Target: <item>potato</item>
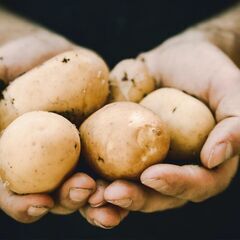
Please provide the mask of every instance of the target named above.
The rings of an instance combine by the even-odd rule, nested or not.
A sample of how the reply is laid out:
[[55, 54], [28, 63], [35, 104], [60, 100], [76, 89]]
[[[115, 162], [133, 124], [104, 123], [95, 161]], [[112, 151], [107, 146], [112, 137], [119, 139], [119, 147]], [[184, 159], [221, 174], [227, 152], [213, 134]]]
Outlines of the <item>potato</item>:
[[117, 64], [111, 72], [110, 75], [110, 91], [111, 95], [109, 100], [113, 102], [118, 101], [126, 101], [139, 102], [145, 95], [149, 93], [155, 89], [155, 81], [150, 75], [146, 66], [142, 61], [134, 59], [126, 59]]
[[179, 90], [171, 88], [161, 88], [151, 93], [142, 100], [140, 104], [150, 109], [159, 115], [164, 122], [166, 123], [170, 133], [171, 143], [169, 154], [168, 158], [177, 160], [179, 159], [190, 160], [196, 157], [199, 158], [199, 154], [202, 147], [208, 135], [215, 125], [215, 121], [213, 116], [209, 109], [202, 102], [195, 98], [191, 96], [186, 94]]
[[143, 170], [151, 165], [162, 161], [168, 152], [169, 144], [169, 136], [166, 127], [158, 116], [152, 112], [136, 103], [128, 102], [118, 102], [109, 104], [99, 110], [86, 119], [80, 128], [80, 134], [82, 142], [83, 155], [97, 173], [110, 180], [123, 178], [126, 179], [138, 179]]
[[79, 133], [76, 127], [63, 117], [57, 114], [39, 111], [24, 114], [15, 120], [4, 130], [0, 140], [0, 176], [10, 190], [19, 194], [49, 192], [55, 189], [62, 181], [67, 174], [72, 171], [79, 158], [80, 150], [80, 142]]
[[94, 53], [88, 50], [82, 49], [70, 51], [60, 54], [23, 75], [11, 83], [3, 93], [3, 98], [0, 102], [0, 129], [3, 129], [16, 118], [24, 113], [38, 110], [55, 112], [62, 114], [70, 120], [77, 123], [82, 120], [84, 116], [93, 112], [102, 106], [105, 102], [108, 96], [108, 69], [103, 60]]

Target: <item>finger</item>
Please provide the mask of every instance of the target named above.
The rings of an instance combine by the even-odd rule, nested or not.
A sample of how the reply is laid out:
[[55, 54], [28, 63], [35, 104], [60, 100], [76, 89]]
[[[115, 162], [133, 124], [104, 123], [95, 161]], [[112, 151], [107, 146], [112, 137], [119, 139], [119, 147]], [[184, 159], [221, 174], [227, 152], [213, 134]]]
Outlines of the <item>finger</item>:
[[238, 164], [238, 157], [234, 157], [228, 161], [218, 168], [213, 170], [209, 170], [199, 166], [195, 165], [191, 165], [179, 166], [167, 164], [160, 164], [150, 167], [142, 173], [141, 178], [141, 182], [145, 185], [163, 194], [195, 202], [200, 202], [221, 192], [226, 189], [236, 172]]
[[41, 218], [43, 216], [48, 213], [49, 209], [51, 209], [54, 205], [53, 201], [48, 195], [42, 194], [21, 195], [17, 195], [7, 189], [1, 181], [0, 186], [0, 204], [1, 208], [6, 214], [10, 216], [14, 219], [20, 222], [25, 223], [29, 223], [34, 222]]
[[138, 184], [123, 180], [117, 180], [107, 187], [104, 194], [106, 201], [113, 204], [125, 209], [133, 211], [152, 212], [157, 211], [161, 211], [173, 208], [180, 207], [187, 202], [184, 200], [162, 195], [162, 194], [147, 188], [139, 184]]
[[209, 136], [202, 149], [201, 154], [201, 158], [202, 162], [206, 167], [211, 168], [215, 167], [223, 162], [232, 158], [240, 153], [240, 117], [231, 117], [224, 120], [218, 123]]
[[80, 212], [86, 219], [90, 224], [106, 229], [110, 229], [120, 224], [121, 221], [128, 215], [128, 211], [115, 206], [110, 205], [106, 205], [98, 208], [93, 208], [90, 206], [86, 206], [80, 209]]
[[89, 203], [91, 207], [98, 207], [103, 206], [106, 202], [104, 198], [104, 193], [106, 186], [107, 188], [108, 183], [105, 181], [101, 180], [97, 180], [97, 183], [96, 190], [91, 196], [88, 201], [88, 203]]
[[89, 198], [91, 194], [95, 191], [96, 185], [95, 181], [85, 173], [76, 173], [76, 174], [66, 181], [59, 190], [56, 196], [57, 196], [56, 201], [57, 203], [56, 208], [53, 209], [52, 212], [61, 214], [61, 210], [62, 212], [64, 207], [65, 209], [66, 207], [66, 211], [70, 213], [73, 211], [78, 209], [84, 205], [85, 205]]

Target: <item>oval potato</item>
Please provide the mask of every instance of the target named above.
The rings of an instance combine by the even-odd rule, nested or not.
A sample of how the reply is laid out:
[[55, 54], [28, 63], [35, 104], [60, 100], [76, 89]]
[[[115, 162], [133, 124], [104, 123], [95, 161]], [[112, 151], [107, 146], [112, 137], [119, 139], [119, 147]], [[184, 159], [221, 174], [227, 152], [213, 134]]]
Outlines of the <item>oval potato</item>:
[[210, 110], [202, 102], [195, 98], [176, 89], [172, 88], [162, 88], [157, 90], [156, 90], [145, 97], [140, 103], [142, 105], [146, 107], [156, 113], [166, 123], [169, 130], [171, 140], [171, 144], [168, 157], [171, 159], [179, 159], [188, 160], [192, 159], [196, 157], [199, 158], [199, 154], [204, 143], [208, 135], [215, 125], [215, 121], [213, 116]]
[[146, 66], [142, 61], [134, 59], [127, 59], [118, 63], [113, 69], [110, 74], [110, 101], [114, 102], [119, 101], [127, 101], [138, 102], [147, 94], [151, 92], [155, 89], [155, 81], [150, 75]]
[[79, 49], [60, 54], [23, 75], [12, 82], [3, 93], [4, 98], [0, 102], [0, 129], [4, 129], [9, 123], [22, 114], [27, 112], [40, 110], [60, 113], [73, 122], [79, 123], [85, 116], [93, 112], [102, 106], [108, 98], [108, 68], [101, 58], [91, 51], [84, 49]]
[[136, 103], [128, 102], [118, 102], [109, 104], [99, 110], [86, 119], [80, 128], [80, 132], [82, 143], [83, 155], [88, 161], [91, 166], [101, 175], [107, 179], [113, 180], [122, 178], [127, 179], [136, 179], [141, 175], [142, 171], [151, 165], [162, 161], [168, 152], [169, 144], [169, 136], [165, 125], [157, 115]]
[[80, 149], [80, 141], [78, 129], [66, 119], [58, 114], [38, 111], [27, 113], [19, 117], [15, 120], [4, 130], [0, 140], [0, 175], [3, 182], [5, 182], [9, 189], [19, 194], [48, 192], [54, 190], [61, 182], [64, 178], [74, 167], [79, 159]]

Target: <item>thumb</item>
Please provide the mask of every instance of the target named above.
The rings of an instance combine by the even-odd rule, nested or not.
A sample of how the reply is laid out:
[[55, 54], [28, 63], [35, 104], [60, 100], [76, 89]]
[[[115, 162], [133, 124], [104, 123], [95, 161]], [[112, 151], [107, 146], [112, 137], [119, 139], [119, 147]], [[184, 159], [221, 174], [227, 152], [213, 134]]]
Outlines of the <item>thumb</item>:
[[[202, 162], [206, 167], [211, 168], [215, 167], [225, 161], [239, 154], [240, 152], [240, 94], [239, 96], [240, 88], [240, 84], [235, 84], [235, 89], [232, 91], [226, 91], [225, 95], [219, 103], [216, 112], [216, 117], [219, 122], [210, 134], [202, 149], [201, 154], [201, 158]], [[239, 82], [240, 80], [240, 73], [239, 75]]]

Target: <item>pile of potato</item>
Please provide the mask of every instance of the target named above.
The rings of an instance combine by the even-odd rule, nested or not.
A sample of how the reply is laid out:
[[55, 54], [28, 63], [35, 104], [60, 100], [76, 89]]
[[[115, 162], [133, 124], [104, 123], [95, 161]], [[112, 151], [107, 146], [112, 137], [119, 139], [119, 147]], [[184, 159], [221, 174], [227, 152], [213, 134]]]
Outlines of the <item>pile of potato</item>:
[[93, 52], [85, 49], [79, 49], [62, 53], [19, 77], [9, 84], [2, 94], [0, 102], [0, 129], [2, 133], [0, 139], [0, 176], [10, 190], [20, 194], [50, 192], [57, 188], [64, 178], [72, 172], [79, 160], [81, 155], [98, 174], [109, 180], [120, 179], [138, 179], [143, 170], [152, 165], [169, 158], [173, 158], [178, 160], [189, 159], [199, 156], [200, 150], [209, 133], [215, 125], [215, 121], [210, 111], [203, 103], [179, 90], [168, 88], [161, 88], [155, 91], [155, 81], [150, 75], [144, 63], [139, 60], [130, 59], [119, 63], [110, 74], [107, 66], [103, 60]]

